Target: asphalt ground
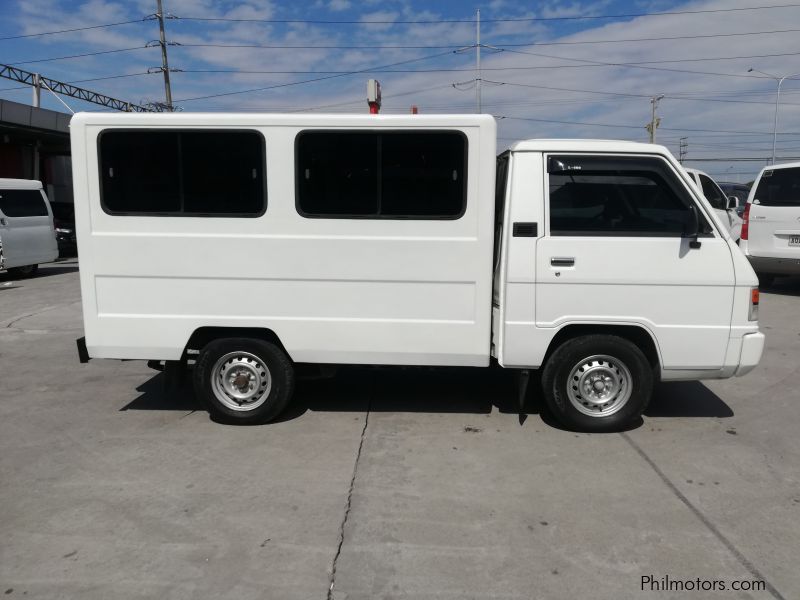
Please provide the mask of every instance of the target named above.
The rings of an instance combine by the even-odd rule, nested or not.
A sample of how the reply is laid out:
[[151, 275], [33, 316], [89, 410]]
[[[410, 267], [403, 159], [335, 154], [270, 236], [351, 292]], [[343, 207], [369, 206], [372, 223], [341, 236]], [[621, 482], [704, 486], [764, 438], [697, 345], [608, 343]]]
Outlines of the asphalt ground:
[[[234, 599], [531, 598], [800, 598], [800, 510], [800, 278], [780, 280], [761, 296], [761, 325], [768, 341], [761, 365], [744, 379], [661, 384], [642, 422], [622, 434], [579, 434], [561, 429], [545, 412], [534, 385], [524, 411], [519, 410], [515, 373], [485, 369], [345, 369], [333, 380], [300, 381], [291, 407], [277, 423], [252, 427], [225, 426], [212, 421], [189, 390], [165, 392], [161, 375], [137, 361], [78, 361], [74, 340], [82, 334], [76, 261], [41, 266], [39, 277], [19, 281], [0, 273], [0, 592], [3, 598], [229, 598]], [[665, 577], [700, 591], [654, 591], [653, 582], [666, 586]], [[754, 589], [732, 592], [732, 584]]]

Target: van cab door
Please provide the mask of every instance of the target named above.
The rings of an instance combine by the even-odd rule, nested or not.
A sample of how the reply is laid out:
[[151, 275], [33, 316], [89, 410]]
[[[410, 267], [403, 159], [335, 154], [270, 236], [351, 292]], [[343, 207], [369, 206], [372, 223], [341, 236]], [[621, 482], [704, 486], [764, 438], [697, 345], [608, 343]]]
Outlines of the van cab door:
[[0, 238], [2, 242], [6, 268], [24, 266], [53, 261], [57, 256], [58, 252], [50, 209], [41, 190], [31, 189], [0, 189]]
[[[727, 241], [713, 228], [695, 192], [684, 183], [674, 165], [659, 155], [566, 154], [544, 155], [545, 235], [538, 240], [536, 251], [536, 328], [552, 330], [568, 323], [635, 324], [649, 331], [656, 343], [664, 369], [687, 370], [711, 370], [723, 367], [729, 334], [735, 282], [732, 257]], [[690, 247], [693, 238], [684, 236], [692, 228], [691, 207], [698, 213], [700, 247]]]

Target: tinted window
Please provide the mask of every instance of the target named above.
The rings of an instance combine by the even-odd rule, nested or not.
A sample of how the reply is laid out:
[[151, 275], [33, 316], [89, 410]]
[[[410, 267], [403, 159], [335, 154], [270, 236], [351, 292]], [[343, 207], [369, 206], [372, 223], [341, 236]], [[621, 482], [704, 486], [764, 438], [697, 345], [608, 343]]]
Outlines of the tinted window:
[[113, 130], [102, 133], [99, 142], [103, 208], [111, 214], [159, 214], [183, 216], [202, 215], [256, 216], [265, 211], [265, 191], [264, 178], [265, 158], [263, 138], [255, 131], [240, 131]]
[[700, 174], [699, 177], [704, 195], [713, 208], [724, 210], [727, 206], [727, 202], [725, 197], [715, 183], [707, 176]]
[[[687, 228], [691, 200], [682, 185], [660, 159], [633, 157], [586, 157], [565, 156], [549, 158], [550, 213], [550, 230], [552, 235], [659, 236], [682, 236]], [[710, 231], [706, 223], [700, 226], [706, 231]]]
[[20, 190], [0, 189], [0, 210], [5, 216], [10, 217], [48, 216], [47, 207], [40, 191], [36, 190]]
[[371, 133], [349, 132], [303, 132], [297, 138], [297, 205], [300, 213], [308, 217], [401, 218], [432, 219], [439, 218], [456, 218], [463, 213], [466, 201], [466, 140], [459, 132], [391, 132]]
[[800, 206], [800, 168], [788, 168], [784, 169], [766, 170], [761, 177], [754, 197], [762, 206]]
[[375, 216], [378, 210], [378, 191], [377, 168], [378, 136], [373, 134], [351, 133], [305, 133], [298, 138], [297, 156], [298, 204], [301, 211], [309, 215], [346, 216]]

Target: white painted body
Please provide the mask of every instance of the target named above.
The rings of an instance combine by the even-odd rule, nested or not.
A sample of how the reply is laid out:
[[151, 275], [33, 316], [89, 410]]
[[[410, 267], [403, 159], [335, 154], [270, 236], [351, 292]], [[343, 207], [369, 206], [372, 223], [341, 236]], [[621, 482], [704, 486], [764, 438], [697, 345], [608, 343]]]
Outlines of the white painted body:
[[0, 197], [7, 190], [28, 190], [38, 193], [37, 202], [40, 198], [47, 210], [47, 214], [39, 216], [14, 216], [4, 214], [0, 204], [0, 239], [3, 249], [5, 269], [28, 266], [55, 261], [58, 255], [58, 251], [54, 228], [52, 211], [40, 181], [21, 179], [0, 179]]
[[800, 275], [800, 245], [789, 245], [800, 238], [800, 189], [794, 189], [792, 197], [795, 203], [793, 206], [765, 206], [758, 197], [758, 188], [766, 173], [790, 169], [800, 172], [800, 162], [765, 167], [759, 174], [751, 188], [748, 198], [749, 228], [748, 240], [741, 240], [741, 248], [757, 272], [770, 274], [789, 275]]
[[[78, 114], [71, 122], [77, 228], [86, 344], [90, 357], [179, 360], [193, 332], [202, 327], [267, 328], [275, 333], [294, 362], [316, 363], [487, 366], [493, 355], [503, 367], [540, 367], [553, 337], [565, 327], [580, 324], [631, 325], [642, 329], [654, 339], [663, 379], [692, 379], [743, 374], [756, 366], [764, 343], [755, 321], [747, 321], [751, 286], [758, 285], [754, 273], [704, 199], [669, 152], [660, 146], [618, 142], [546, 140], [519, 143], [512, 148], [499, 257], [493, 270], [496, 124], [491, 117], [471, 115], [421, 116], [215, 114]], [[337, 129], [456, 130], [468, 140], [467, 207], [462, 217], [450, 220], [307, 219], [295, 208], [294, 143], [301, 130]], [[261, 217], [246, 219], [107, 215], [102, 209], [99, 195], [97, 137], [105, 128], [230, 128], [258, 130], [266, 139], [267, 209]], [[653, 155], [669, 163], [716, 230], [702, 241], [702, 249], [690, 250], [686, 238], [552, 238], [548, 234], [546, 158], [548, 152]], [[537, 237], [512, 237], [512, 222], [539, 222]], [[576, 264], [556, 278], [551, 256], [575, 256]]]
[[701, 194], [705, 196], [704, 189], [709, 188], [715, 197], [715, 202], [711, 202], [712, 198], [706, 198], [721, 221], [726, 227], [731, 237], [736, 241], [740, 239], [742, 221], [741, 217], [736, 213], [735, 204], [729, 208], [727, 207], [728, 197], [712, 177], [702, 171], [691, 168], [685, 168], [686, 172], [690, 175], [692, 181], [697, 187]]

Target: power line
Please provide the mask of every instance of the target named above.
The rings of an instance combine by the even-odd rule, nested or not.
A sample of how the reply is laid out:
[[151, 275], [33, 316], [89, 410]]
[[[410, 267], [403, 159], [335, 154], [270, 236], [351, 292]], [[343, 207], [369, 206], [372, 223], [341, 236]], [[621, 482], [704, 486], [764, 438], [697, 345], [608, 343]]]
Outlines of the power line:
[[21, 61], [17, 61], [9, 64], [16, 65], [39, 63], [87, 57], [101, 55], [126, 52], [143, 49], [150, 47], [151, 46], [140, 46], [125, 48], [106, 50], [79, 54], [45, 58]]
[[305, 84], [352, 75], [383, 69], [419, 61], [428, 60], [442, 56], [451, 54], [451, 52], [442, 52], [417, 58], [390, 64], [366, 68], [310, 79], [268, 86], [201, 96], [177, 100], [174, 102], [186, 102], [219, 97], [262, 91]]
[[[651, 98], [650, 94], [642, 94], [618, 92], [608, 92], [604, 91], [572, 88], [566, 88], [533, 84], [528, 84], [496, 81], [485, 79], [485, 82], [497, 85], [508, 85], [517, 87], [521, 87], [559, 91], [594, 94], [607, 95], [617, 97], [646, 98]], [[700, 102], [744, 103], [749, 104], [767, 104], [771, 105], [774, 103], [768, 102], [764, 102], [740, 100], [720, 99], [697, 97], [688, 97], [677, 95], [665, 94], [666, 99]], [[794, 103], [784, 103], [784, 106], [800, 106], [800, 104]]]
[[0, 41], [10, 40], [34, 37], [40, 36], [53, 35], [81, 31], [112, 27], [117, 26], [135, 23], [139, 23], [152, 19], [149, 17], [145, 17], [137, 19], [125, 21], [88, 26], [59, 30], [17, 35], [13, 36], [0, 37]]
[[[626, 13], [595, 15], [582, 15], [551, 17], [530, 17], [482, 19], [483, 23], [490, 22], [504, 23], [509, 22], [539, 22], [612, 19], [667, 16], [694, 14], [703, 14], [790, 8], [798, 7], [800, 4], [786, 4], [765, 6], [677, 11], [667, 11], [652, 13]], [[190, 21], [221, 22], [253, 22], [283, 24], [354, 24], [359, 25], [380, 24], [384, 25], [407, 24], [476, 23], [477, 19], [435, 19], [413, 20], [329, 20], [307, 19], [268, 19], [246, 18], [204, 17], [175, 17], [179, 20]]]
[[[642, 129], [641, 126], [624, 124], [594, 123], [575, 121], [554, 120], [525, 117], [519, 117], [504, 115], [494, 115], [499, 120], [505, 119], [527, 121], [572, 125], [590, 126], [614, 128], [638, 129]], [[659, 128], [663, 131], [700, 132], [725, 133], [753, 134], [760, 135], [766, 135], [765, 133], [759, 132], [736, 131], [730, 130], [717, 130], [693, 128], [689, 129], [685, 128]], [[777, 135], [800, 135], [798, 132], [785, 133], [780, 133]]]
[[[177, 45], [185, 47], [198, 47], [262, 49], [341, 49], [345, 50], [358, 49], [380, 50], [389, 49], [461, 49], [470, 44], [450, 45], [295, 45], [265, 44], [233, 44], [173, 42]], [[644, 42], [670, 40], [694, 39], [775, 34], [800, 32], [800, 29], [786, 29], [780, 30], [694, 35], [640, 38], [576, 41], [554, 42], [540, 42], [492, 44], [498, 48], [507, 48], [541, 46], [597, 44], [632, 42]]]
[[[799, 56], [800, 52], [788, 53], [744, 56], [708, 58], [644, 61], [631, 63], [576, 65], [546, 65], [524, 66], [494, 67], [482, 67], [482, 71], [538, 70], [546, 69], [581, 68], [615, 66], [633, 66], [645, 64], [668, 63], [744, 59], [787, 56]], [[229, 69], [187, 69], [182, 71], [186, 73], [230, 73], [255, 74], [347, 74], [351, 71], [324, 71], [278, 70], [251, 70]], [[473, 72], [474, 68], [438, 68], [434, 69], [384, 70], [385, 73], [418, 73]], [[583, 60], [581, 59], [564, 59], [568, 60]], [[380, 69], [372, 69], [377, 73]]]
[[[768, 79], [763, 76], [755, 76], [744, 74], [721, 73], [717, 72], [688, 70], [664, 67], [659, 67], [647, 66], [647, 63], [612, 63], [600, 61], [559, 56], [524, 51], [508, 49], [503, 51], [514, 53], [530, 55], [540, 57], [586, 63], [586, 65], [592, 65], [614, 67], [622, 67], [682, 73], [743, 78], [756, 79]], [[564, 68], [575, 67], [575, 65], [562, 65], [557, 68]], [[655, 62], [680, 62], [678, 61], [647, 61], [651, 64]]]

